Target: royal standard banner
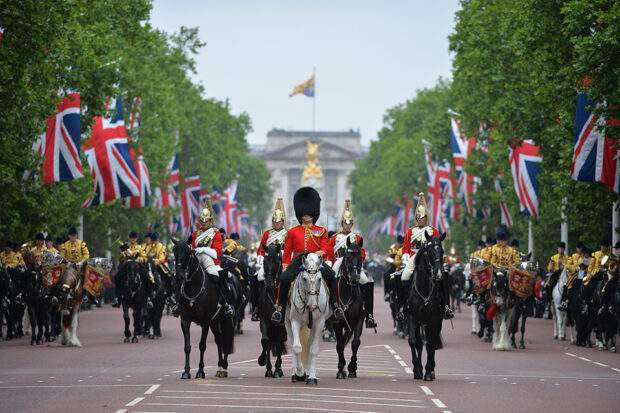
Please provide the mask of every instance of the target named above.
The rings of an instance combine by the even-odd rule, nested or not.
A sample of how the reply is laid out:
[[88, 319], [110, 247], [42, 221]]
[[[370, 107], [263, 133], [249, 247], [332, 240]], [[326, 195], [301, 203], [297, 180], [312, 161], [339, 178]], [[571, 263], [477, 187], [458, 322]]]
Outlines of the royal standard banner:
[[106, 277], [104, 273], [90, 265], [87, 265], [85, 269], [85, 274], [84, 289], [90, 293], [95, 296], [99, 296], [103, 288], [103, 284]]
[[476, 270], [471, 269], [471, 276], [474, 292], [479, 295], [489, 289], [493, 276], [493, 268], [492, 264], [487, 266]]
[[534, 283], [535, 283], [535, 275], [527, 272], [523, 270], [516, 268], [511, 268], [509, 271], [509, 286], [510, 290], [514, 291], [516, 295], [520, 298], [526, 298], [532, 295]]
[[47, 266], [42, 268], [42, 281], [45, 288], [50, 289], [58, 283], [60, 279], [66, 268], [66, 264], [58, 264], [60, 265]]

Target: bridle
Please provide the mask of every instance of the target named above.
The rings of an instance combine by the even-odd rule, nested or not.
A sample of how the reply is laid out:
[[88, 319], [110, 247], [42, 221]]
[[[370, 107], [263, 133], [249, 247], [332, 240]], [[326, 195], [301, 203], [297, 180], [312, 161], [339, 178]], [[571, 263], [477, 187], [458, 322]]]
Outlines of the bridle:
[[[182, 273], [184, 274], [184, 279], [181, 285], [180, 291], [182, 296], [189, 302], [189, 306], [192, 307], [197, 299], [206, 291], [206, 283], [207, 277], [204, 272], [204, 270], [200, 264], [194, 251], [190, 249], [189, 254], [185, 258], [184, 262], [175, 258], [176, 262], [177, 274]], [[200, 271], [201, 275], [201, 287], [197, 294], [192, 297], [189, 296], [185, 290], [185, 284], [193, 279], [195, 274]], [[192, 256], [197, 263], [196, 267], [190, 274], [186, 267], [189, 267], [192, 260]], [[183, 272], [178, 272], [180, 268]]]
[[[432, 273], [430, 274], [424, 269], [422, 265], [417, 264], [414, 273], [414, 279], [412, 284], [414, 292], [422, 299], [425, 306], [429, 303], [433, 295], [436, 283], [439, 282], [439, 278], [435, 274], [439, 272], [443, 274], [442, 257], [443, 253], [439, 243], [435, 241], [433, 236], [416, 254], [416, 256], [412, 259], [419, 259], [418, 263], [421, 263], [423, 257], [426, 263], [427, 262], [431, 263]], [[427, 296], [423, 295], [418, 289], [416, 280], [418, 273], [423, 274], [429, 281], [429, 292]], [[431, 250], [435, 251], [434, 257], [431, 257], [429, 253]], [[434, 270], [438, 268], [438, 272]]]
[[[348, 285], [354, 286], [359, 284], [359, 275], [361, 272], [361, 266], [358, 266], [358, 260], [354, 260], [351, 255], [355, 255], [361, 259], [361, 248], [352, 246], [357, 244], [352, 244], [351, 248], [349, 246], [345, 255], [344, 255], [340, 273], [341, 272], [344, 275]], [[353, 275], [357, 275], [358, 277], [357, 283], [353, 278]], [[351, 272], [350, 273], [349, 268], [351, 268]]]

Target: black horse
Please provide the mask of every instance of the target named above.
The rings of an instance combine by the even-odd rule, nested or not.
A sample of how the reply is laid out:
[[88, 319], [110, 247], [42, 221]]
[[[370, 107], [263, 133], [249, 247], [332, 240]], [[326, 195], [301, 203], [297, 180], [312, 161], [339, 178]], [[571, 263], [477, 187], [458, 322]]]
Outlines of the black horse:
[[27, 308], [31, 326], [31, 345], [39, 345], [43, 344], [43, 338], [45, 335], [45, 342], [51, 342], [50, 331], [50, 318], [49, 307], [42, 281], [42, 274], [39, 268], [32, 267], [25, 271], [24, 275], [26, 279], [25, 292], [25, 299], [27, 304]]
[[337, 343], [336, 348], [338, 356], [338, 366], [337, 379], [345, 379], [348, 375], [343, 371], [346, 364], [344, 353], [345, 346], [351, 341], [352, 356], [347, 367], [349, 378], [357, 378], [357, 353], [360, 345], [364, 319], [363, 302], [359, 280], [363, 262], [362, 255], [363, 238], [359, 243], [351, 242], [347, 237], [347, 250], [338, 274], [338, 283], [339, 295], [345, 311], [343, 319], [333, 319], [333, 325]]
[[26, 306], [24, 294], [24, 273], [23, 268], [14, 268], [0, 269], [0, 283], [2, 286], [2, 302], [3, 312], [5, 317], [7, 326], [6, 339], [18, 338], [24, 336], [22, 320]]
[[451, 307], [453, 311], [458, 311], [458, 313], [461, 313], [461, 306], [460, 306], [465, 287], [465, 276], [463, 270], [463, 266], [460, 264], [455, 264], [450, 270], [450, 293]]
[[[120, 265], [116, 276], [117, 282], [122, 282], [121, 289], [122, 293], [121, 304], [123, 313], [125, 342], [137, 343], [139, 340], [138, 336], [142, 333], [142, 321], [143, 313], [142, 311], [146, 304], [146, 289], [142, 282], [141, 271], [145, 271], [145, 267], [142, 267], [137, 261], [135, 257], [128, 257], [127, 261]], [[130, 321], [129, 312], [130, 307], [133, 311], [134, 328], [133, 337], [129, 328]]]
[[[424, 381], [431, 381], [435, 379], [435, 351], [442, 348], [441, 331], [444, 312], [441, 304], [439, 280], [448, 275], [443, 272], [443, 253], [442, 242], [446, 236], [445, 232], [441, 237], [429, 236], [424, 232], [425, 243], [415, 255], [416, 265], [408, 295], [409, 303], [407, 317], [409, 336], [408, 342], [411, 349], [414, 374], [414, 379], [424, 379]], [[427, 361], [423, 376], [422, 359], [422, 352], [425, 338], [426, 343]]]
[[510, 331], [511, 333], [511, 341], [512, 347], [516, 348], [516, 340], [515, 336], [518, 329], [519, 331], [519, 320], [521, 320], [521, 325], [520, 329], [521, 335], [519, 347], [521, 349], [525, 349], [524, 336], [526, 321], [534, 304], [534, 299], [533, 294], [525, 298], [515, 297], [515, 311], [513, 320]]
[[[258, 307], [260, 318], [260, 326], [262, 351], [257, 361], [260, 366], [266, 366], [265, 377], [271, 377], [278, 378], [283, 377], [283, 372], [281, 368], [282, 362], [282, 354], [284, 354], [287, 335], [285, 326], [271, 321], [271, 315], [275, 307], [275, 293], [282, 271], [282, 254], [281, 245], [273, 243], [267, 248], [263, 243], [264, 257], [263, 268], [265, 280], [259, 285]], [[276, 357], [275, 366], [273, 373], [270, 357], [270, 352]]]
[[[151, 259], [145, 265], [147, 270], [152, 274], [154, 280], [153, 289], [153, 295], [152, 299], [153, 307], [146, 310], [146, 314], [143, 333], [147, 335], [149, 339], [159, 339], [161, 336], [161, 321], [166, 301], [166, 284], [160, 272], [155, 264]], [[170, 276], [168, 273], [166, 276]]]
[[[214, 280], [201, 266], [199, 261], [194, 252], [186, 242], [173, 240], [177, 282], [180, 286], [180, 293], [178, 299], [181, 322], [181, 327], [184, 337], [185, 364], [181, 379], [191, 379], [189, 360], [191, 351], [190, 336], [190, 326], [192, 321], [201, 327], [202, 332], [199, 344], [200, 356], [199, 367], [195, 377], [199, 379], [205, 378], [204, 365], [204, 353], [206, 349], [206, 341], [209, 329], [212, 329], [218, 349], [218, 366], [217, 377], [227, 377], [228, 355], [232, 353], [234, 341], [234, 327], [232, 321], [224, 316], [224, 312], [219, 303], [218, 281]], [[227, 276], [227, 271], [223, 270], [218, 276], [222, 277]]]

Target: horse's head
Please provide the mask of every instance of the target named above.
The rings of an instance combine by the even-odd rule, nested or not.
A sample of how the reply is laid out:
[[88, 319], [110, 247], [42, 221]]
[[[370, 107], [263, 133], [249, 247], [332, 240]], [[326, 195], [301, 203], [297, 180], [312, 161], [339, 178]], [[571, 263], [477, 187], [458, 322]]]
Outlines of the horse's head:
[[507, 299], [509, 291], [509, 287], [507, 270], [503, 269], [497, 269], [493, 278], [491, 285], [491, 290], [494, 297], [497, 305], [500, 306], [502, 305], [504, 300]]
[[304, 257], [303, 256], [302, 262], [303, 266], [300, 275], [302, 278], [302, 289], [303, 287], [305, 305], [310, 311], [314, 311], [317, 307], [322, 281], [321, 269], [323, 262], [322, 258], [317, 254], [311, 253]]
[[132, 292], [137, 291], [140, 287], [141, 282], [140, 271], [140, 265], [135, 257], [128, 257], [127, 262], [126, 287], [130, 289]]
[[173, 250], [173, 254], [175, 263], [176, 273], [178, 277], [182, 275], [187, 276], [187, 272], [192, 254], [192, 251], [189, 244], [190, 240], [188, 242], [177, 240], [173, 237], [172, 240], [174, 245]]
[[[419, 260], [425, 258], [432, 271], [432, 278], [435, 280], [441, 280], [446, 274], [443, 267], [444, 257], [444, 253], [442, 243], [446, 236], [445, 232], [439, 237], [432, 235], [428, 235], [426, 231], [424, 233], [425, 243], [418, 253], [416, 254], [415, 259]], [[419, 261], [415, 263], [419, 265]]]
[[347, 250], [343, 260], [343, 265], [340, 267], [344, 269], [343, 273], [348, 279], [349, 284], [358, 285], [363, 263], [362, 252], [363, 242], [363, 238], [360, 238], [360, 242], [352, 241], [348, 236], [346, 242]]
[[72, 265], [67, 267], [59, 282], [60, 288], [60, 302], [63, 309], [71, 309], [75, 305], [79, 306], [80, 302], [75, 302], [78, 294], [79, 284], [81, 280], [81, 276], [78, 270]]
[[267, 248], [263, 243], [264, 257], [263, 264], [263, 268], [265, 279], [267, 285], [271, 285], [277, 279], [282, 267], [282, 248], [280, 244], [273, 243]]

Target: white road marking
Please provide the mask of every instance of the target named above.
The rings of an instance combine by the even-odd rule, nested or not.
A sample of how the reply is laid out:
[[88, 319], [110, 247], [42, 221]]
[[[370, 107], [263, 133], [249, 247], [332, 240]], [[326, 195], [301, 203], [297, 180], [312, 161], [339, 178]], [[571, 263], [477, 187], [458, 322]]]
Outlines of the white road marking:
[[392, 354], [397, 354], [395, 353], [397, 352], [392, 349], [387, 350]]
[[[408, 374], [413, 374], [413, 372], [411, 368], [407, 367], [406, 366], [405, 371]], [[391, 374], [390, 376], [392, 376]]]
[[452, 411], [446, 410], [444, 410], [443, 413], [452, 413]]
[[387, 345], [384, 345], [385, 348], [389, 350], [390, 348], [391, 350], [391, 346]]
[[[199, 383], [198, 386], [213, 387], [225, 387], [248, 388], [252, 388], [265, 389], [265, 385], [237, 385], [227, 384]], [[410, 392], [395, 391], [379, 390], [372, 390], [350, 389], [346, 389], [347, 392], [379, 393], [400, 394], [410, 395]], [[283, 386], [277, 388], [281, 389], [294, 389], [298, 390], [301, 388], [298, 386]], [[322, 388], [321, 391], [337, 391], [342, 392], [342, 389], [338, 388]]]
[[603, 363], [598, 362], [594, 362], [592, 363], [603, 367], [609, 367], [608, 365]]
[[126, 409], [120, 409], [115, 412], [116, 413], [124, 413], [128, 410]]
[[580, 359], [584, 361], [588, 361], [587, 362], [591, 361], [591, 360], [584, 357], [577, 357]]
[[431, 399], [436, 406], [440, 408], [446, 408], [447, 406], [442, 402], [438, 399]]
[[141, 402], [141, 401], [145, 399], [144, 397], [138, 397], [136, 398], [130, 402], [125, 405], [129, 407], [134, 406]]
[[616, 368], [610, 368], [615, 371], [620, 372], [620, 369]]
[[400, 359], [399, 363], [401, 366], [406, 367], [407, 367], [407, 363], [401, 360]]
[[421, 390], [427, 395], [434, 395], [434, 394], [430, 389], [429, 387], [425, 386], [420, 386]]
[[402, 359], [399, 355], [395, 354], [394, 357], [396, 360], [402, 360]]
[[[269, 401], [292, 402], [323, 403], [335, 403], [367, 406], [369, 403], [359, 402], [328, 401], [309, 398], [305, 399], [289, 398], [274, 399], [268, 398], [243, 398], [243, 400]], [[145, 403], [148, 405], [171, 406], [200, 407], [216, 406], [218, 405], [185, 403]], [[408, 408], [428, 408], [425, 406], [418, 406], [406, 404], [393, 404], [373, 403], [373, 406], [405, 407]], [[206, 398], [224, 400], [234, 400], [239, 401], [239, 397], [232, 397], [224, 398], [220, 396], [215, 397], [204, 397]], [[322, 409], [313, 406], [311, 411], [324, 410], [342, 412], [346, 410]], [[262, 407], [264, 406], [238, 406], [236, 407], [253, 408]], [[221, 407], [231, 407], [230, 405]], [[303, 410], [308, 411], [307, 407]], [[290, 407], [285, 408], [290, 410]], [[301, 410], [301, 407], [296, 408]], [[443, 407], [447, 407], [444, 404]]]
[[[403, 402], [414, 402], [418, 403], [424, 401], [419, 399], [403, 399], [395, 398], [373, 397], [348, 396], [340, 395], [328, 395], [321, 393], [309, 393], [301, 392], [296, 394], [297, 396], [304, 397], [310, 397], [314, 396], [327, 397], [337, 399], [355, 399], [359, 400], [361, 398], [364, 400], [379, 400]], [[210, 395], [211, 394], [230, 394], [230, 391], [196, 391], [188, 390], [184, 391], [180, 390], [177, 391], [173, 390], [167, 390], [166, 393], [198, 393]], [[291, 396], [290, 393], [255, 392], [243, 392], [243, 395], [268, 396]], [[176, 396], [172, 395], [168, 396], [160, 396], [157, 398], [209, 398], [206, 396]]]
[[146, 390], [144, 394], [152, 394], [161, 386], [158, 384], [154, 384], [147, 390]]
[[[0, 389], [17, 389], [40, 388], [99, 388], [104, 385], [25, 385], [23, 386], [0, 386]], [[150, 384], [105, 384], [105, 387], [145, 387], [150, 386]]]
[[[308, 411], [308, 407], [294, 407], [272, 406], [264, 406], [230, 405], [208, 404], [176, 404], [173, 406], [201, 407], [214, 407], [225, 408], [246, 409], [250, 407], [254, 409], [277, 409], [291, 411]], [[349, 410], [343, 410], [328, 408], [321, 408], [313, 407], [312, 410], [315, 411], [323, 411], [343, 413], [379, 413], [381, 412], [371, 411]], [[158, 403], [146, 403], [147, 405], [160, 406], [165, 406], [168, 404]]]
[[572, 357], [578, 357], [574, 354], [566, 352], [565, 354]]

